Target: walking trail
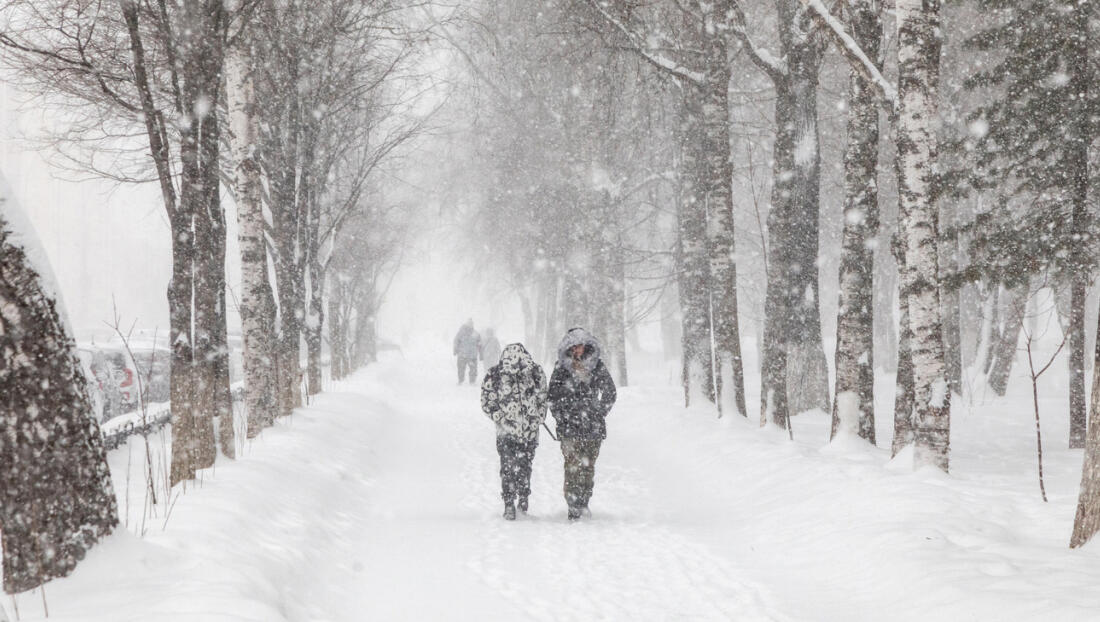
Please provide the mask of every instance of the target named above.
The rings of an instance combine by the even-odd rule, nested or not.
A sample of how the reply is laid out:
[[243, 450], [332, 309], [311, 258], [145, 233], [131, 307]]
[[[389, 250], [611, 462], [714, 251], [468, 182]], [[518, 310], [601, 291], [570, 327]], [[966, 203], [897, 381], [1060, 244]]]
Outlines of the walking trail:
[[[987, 406], [997, 413], [961, 410], [952, 439], [957, 455], [951, 477], [889, 460], [888, 451], [849, 441], [824, 446], [829, 418], [823, 414], [797, 417], [793, 444], [785, 434], [733, 415], [717, 421], [710, 410], [680, 408], [675, 386], [665, 381], [624, 389], [608, 420], [609, 436], [599, 458], [591, 518], [569, 523], [562, 494], [562, 458], [557, 444], [543, 432], [533, 471], [531, 511], [514, 522], [503, 521], [493, 426], [480, 411], [478, 387], [456, 386], [451, 358], [396, 354], [340, 383], [242, 449], [239, 461], [224, 461], [173, 502], [171, 516], [148, 519], [141, 537], [144, 447], [138, 438], [109, 456], [127, 525], [91, 553], [72, 576], [47, 585], [51, 621], [170, 621], [343, 622], [405, 620], [1083, 620], [1100, 618], [1100, 548], [1066, 549], [1081, 452], [1051, 448], [1047, 462], [1049, 503], [1038, 500], [1032, 471], [1033, 421], [1015, 399]], [[42, 593], [35, 592], [1, 604], [13, 621], [16, 602], [23, 620], [43, 618]], [[889, 421], [880, 422], [880, 439], [889, 439]]]

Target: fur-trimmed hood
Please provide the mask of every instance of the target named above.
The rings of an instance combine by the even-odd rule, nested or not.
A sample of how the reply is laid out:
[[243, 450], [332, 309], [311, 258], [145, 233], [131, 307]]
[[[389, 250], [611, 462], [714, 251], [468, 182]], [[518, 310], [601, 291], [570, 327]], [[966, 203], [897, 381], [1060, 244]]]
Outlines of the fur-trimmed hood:
[[601, 347], [596, 338], [583, 328], [576, 327], [569, 330], [558, 345], [556, 367], [571, 370], [573, 366], [571, 351], [575, 346], [584, 345], [585, 349], [580, 361], [589, 375], [594, 371], [601, 358]]

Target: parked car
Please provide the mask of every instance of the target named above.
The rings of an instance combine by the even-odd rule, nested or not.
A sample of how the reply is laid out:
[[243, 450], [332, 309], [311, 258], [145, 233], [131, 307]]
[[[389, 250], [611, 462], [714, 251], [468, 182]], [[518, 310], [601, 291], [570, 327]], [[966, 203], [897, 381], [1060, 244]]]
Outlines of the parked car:
[[93, 398], [100, 420], [104, 421], [139, 408], [141, 398], [144, 393], [146, 403], [169, 401], [169, 351], [158, 348], [134, 348], [132, 359], [122, 346], [102, 346], [95, 344], [80, 344], [78, 348], [78, 353], [92, 388]]

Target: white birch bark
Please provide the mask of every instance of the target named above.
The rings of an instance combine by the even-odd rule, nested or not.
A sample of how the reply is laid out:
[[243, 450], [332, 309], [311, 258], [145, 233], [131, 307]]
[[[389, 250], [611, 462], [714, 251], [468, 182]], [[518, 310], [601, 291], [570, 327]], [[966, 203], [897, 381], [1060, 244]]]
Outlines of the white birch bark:
[[[874, 87], [856, 68], [850, 68], [848, 114], [848, 140], [845, 153], [845, 203], [837, 329], [835, 398], [833, 406], [832, 437], [844, 427], [875, 445], [874, 392], [874, 351], [873, 302], [874, 250], [872, 242], [877, 237], [879, 222], [877, 174], [879, 132], [877, 104], [874, 99]], [[862, 50], [871, 55], [877, 68], [881, 68], [880, 49], [882, 27], [877, 4], [874, 0], [853, 0], [849, 7], [851, 29]]]
[[900, 205], [906, 225], [904, 231], [906, 266], [903, 292], [908, 298], [914, 385], [915, 466], [933, 465], [947, 472], [949, 464], [950, 395], [947, 389], [942, 331], [942, 317], [938, 283], [938, 216], [933, 200], [934, 169], [937, 149], [939, 61], [942, 41], [939, 23], [939, 0], [898, 0], [896, 7], [898, 36], [899, 110], [897, 125], [897, 147]]
[[[241, 275], [240, 310], [243, 338], [243, 363], [245, 375], [245, 397], [247, 416], [247, 437], [252, 438], [273, 422], [278, 407], [274, 379], [271, 371], [274, 363], [273, 349], [274, 303], [268, 275], [266, 246], [264, 236], [265, 222], [262, 210], [262, 193], [260, 168], [255, 156], [258, 146], [258, 120], [256, 96], [252, 75], [252, 46], [246, 32], [226, 52], [226, 95], [229, 114], [230, 135], [229, 140], [234, 166], [234, 183], [239, 229], [238, 235], [241, 258]], [[232, 13], [239, 5], [239, 0], [230, 0], [227, 4]]]

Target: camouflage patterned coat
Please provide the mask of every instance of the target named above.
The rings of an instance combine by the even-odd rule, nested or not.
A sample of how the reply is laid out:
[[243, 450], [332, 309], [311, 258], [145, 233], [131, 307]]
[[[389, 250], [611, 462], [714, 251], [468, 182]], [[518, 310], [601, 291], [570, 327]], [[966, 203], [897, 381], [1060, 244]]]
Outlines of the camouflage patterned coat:
[[483, 411], [496, 423], [497, 435], [527, 441], [536, 440], [547, 410], [547, 380], [543, 371], [521, 344], [510, 344], [504, 348], [499, 363], [489, 369], [483, 381], [481, 398]]

